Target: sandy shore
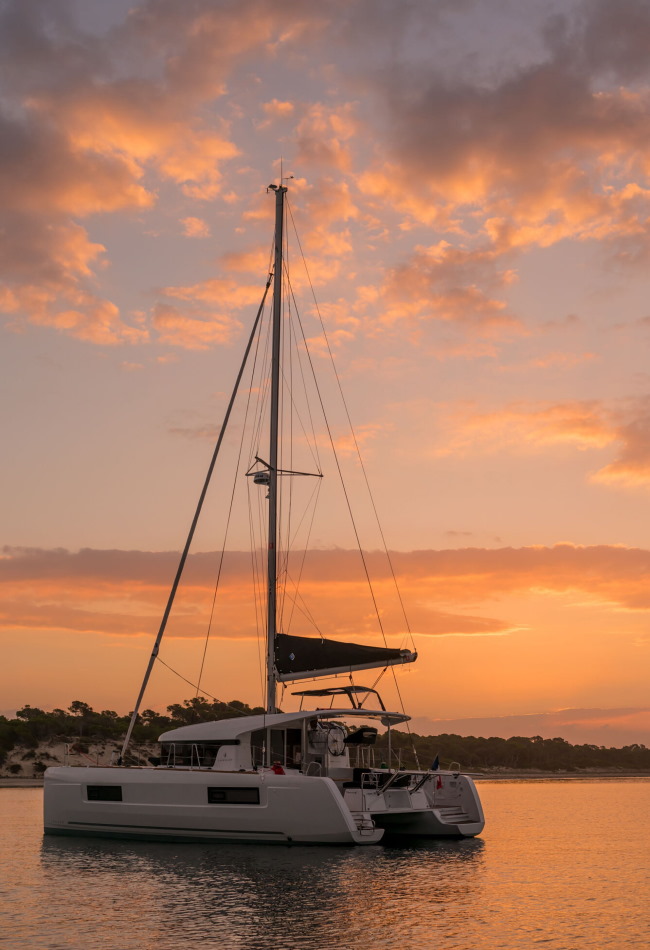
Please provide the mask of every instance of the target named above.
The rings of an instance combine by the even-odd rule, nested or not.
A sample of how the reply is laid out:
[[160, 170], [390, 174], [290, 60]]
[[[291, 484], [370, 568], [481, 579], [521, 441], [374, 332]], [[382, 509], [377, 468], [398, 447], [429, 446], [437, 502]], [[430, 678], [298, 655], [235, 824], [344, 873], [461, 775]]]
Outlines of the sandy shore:
[[0, 789], [5, 788], [24, 788], [43, 787], [43, 779], [20, 779], [0, 777]]

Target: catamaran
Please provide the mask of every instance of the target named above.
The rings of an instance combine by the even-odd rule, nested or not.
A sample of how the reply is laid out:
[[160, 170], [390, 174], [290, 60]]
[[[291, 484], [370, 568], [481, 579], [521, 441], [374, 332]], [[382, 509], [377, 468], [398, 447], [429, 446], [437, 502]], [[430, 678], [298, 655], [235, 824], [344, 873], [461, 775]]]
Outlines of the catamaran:
[[[51, 767], [45, 772], [44, 829], [46, 834], [200, 842], [248, 842], [369, 845], [388, 837], [408, 840], [414, 837], [472, 837], [483, 831], [484, 816], [473, 778], [457, 770], [394, 767], [390, 730], [410, 720], [404, 711], [387, 711], [376, 689], [353, 683], [354, 672], [385, 669], [415, 662], [417, 655], [413, 649], [342, 642], [335, 639], [282, 632], [278, 602], [280, 530], [279, 523], [280, 487], [284, 478], [307, 474], [283, 468], [279, 452], [280, 389], [282, 372], [284, 241], [286, 184], [268, 186], [276, 198], [272, 267], [238, 375], [119, 758], [112, 765], [68, 765]], [[247, 474], [254, 485], [267, 493], [266, 546], [266, 701], [264, 714], [195, 723], [165, 732], [159, 737], [160, 752], [145, 765], [129, 764], [129, 744], [150, 676], [154, 667], [232, 409], [252, 349], [271, 282], [273, 287], [270, 329], [269, 461], [256, 456]], [[339, 677], [338, 684], [295, 691], [300, 708], [290, 713], [277, 710], [278, 685]], [[387, 730], [386, 762], [375, 760], [379, 729]]]

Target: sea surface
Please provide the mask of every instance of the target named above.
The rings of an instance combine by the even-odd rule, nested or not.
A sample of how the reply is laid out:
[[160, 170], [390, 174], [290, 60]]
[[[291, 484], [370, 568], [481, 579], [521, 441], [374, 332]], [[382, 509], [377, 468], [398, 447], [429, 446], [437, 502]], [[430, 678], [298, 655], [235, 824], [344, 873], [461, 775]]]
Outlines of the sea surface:
[[561, 780], [480, 781], [479, 789], [488, 821], [482, 837], [472, 840], [352, 848], [233, 845], [174, 845], [41, 836], [42, 789], [0, 789], [0, 946], [5, 950], [260, 950], [492, 950], [517, 948], [555, 950], [650, 947], [650, 779]]

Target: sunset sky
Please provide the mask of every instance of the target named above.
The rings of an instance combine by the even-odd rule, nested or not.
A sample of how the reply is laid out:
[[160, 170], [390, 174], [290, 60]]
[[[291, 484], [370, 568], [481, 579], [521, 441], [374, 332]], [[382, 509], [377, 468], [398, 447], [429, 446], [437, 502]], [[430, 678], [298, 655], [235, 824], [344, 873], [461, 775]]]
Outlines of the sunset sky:
[[[2, 423], [0, 605], [0, 710], [9, 716], [26, 703], [50, 709], [80, 699], [99, 709], [132, 709], [225, 407], [266, 281], [274, 208], [265, 186], [291, 174], [289, 198], [421, 659], [398, 677], [416, 731], [557, 736], [609, 745], [650, 741], [650, 494], [650, 7], [645, 0], [273, 0], [5, 0], [0, 6], [0, 272]], [[233, 527], [204, 684], [211, 696], [261, 702], [258, 645], [251, 620], [246, 527]], [[323, 635], [380, 643], [353, 561], [351, 531], [331, 506], [316, 526], [304, 583]], [[200, 536], [162, 659], [196, 683], [220, 543], [209, 524]], [[388, 632], [399, 646], [404, 632], [384, 560], [373, 553], [370, 562]], [[295, 273], [314, 362], [328, 372], [327, 353], [295, 249]], [[193, 694], [191, 687], [159, 665], [144, 705], [160, 709]], [[342, 420], [334, 416], [335, 436], [353, 488], [362, 483]], [[397, 705], [391, 676], [382, 680], [389, 706]]]

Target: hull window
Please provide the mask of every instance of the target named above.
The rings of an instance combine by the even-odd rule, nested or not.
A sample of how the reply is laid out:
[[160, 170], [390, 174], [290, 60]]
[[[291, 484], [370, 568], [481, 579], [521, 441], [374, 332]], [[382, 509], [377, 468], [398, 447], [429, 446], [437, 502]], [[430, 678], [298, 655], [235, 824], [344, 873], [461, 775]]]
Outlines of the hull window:
[[99, 801], [122, 802], [122, 786], [107, 785], [105, 786], [87, 786], [87, 801]]
[[246, 804], [259, 805], [260, 801], [259, 792], [259, 788], [249, 787], [210, 787], [207, 789], [208, 795], [208, 803], [215, 804]]

